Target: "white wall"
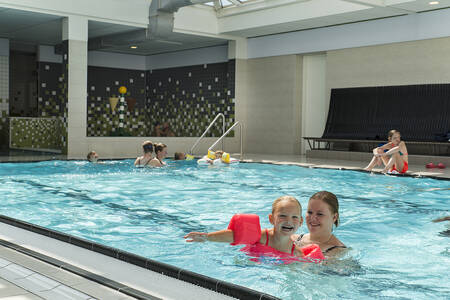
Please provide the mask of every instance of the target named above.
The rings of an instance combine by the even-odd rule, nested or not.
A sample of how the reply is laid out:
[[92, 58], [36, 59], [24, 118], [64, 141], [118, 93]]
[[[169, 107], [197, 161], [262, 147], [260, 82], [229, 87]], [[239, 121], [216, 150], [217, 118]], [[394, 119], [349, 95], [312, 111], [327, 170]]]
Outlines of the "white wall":
[[146, 68], [151, 70], [152, 69], [159, 69], [194, 65], [214, 63], [224, 62], [228, 61], [228, 45], [224, 45], [222, 46], [208, 47], [196, 49], [180, 51], [169, 53], [153, 55], [146, 57]]
[[294, 55], [244, 60], [237, 59], [236, 72], [237, 85], [236, 90], [236, 117], [244, 123], [245, 131], [245, 153], [300, 154], [301, 116], [301, 102], [302, 62], [301, 57]]
[[[303, 56], [303, 81], [298, 83], [299, 85], [303, 85], [302, 108], [302, 127], [302, 137], [318, 137], [322, 136], [327, 118], [329, 102], [327, 98], [326, 87], [326, 54], [319, 54], [317, 55], [307, 55]], [[307, 142], [302, 139], [301, 142], [301, 153], [305, 154], [307, 149], [309, 149]]]
[[62, 63], [62, 55], [56, 54], [55, 54], [54, 50], [54, 46], [39, 45], [38, 50], [37, 56], [37, 60], [40, 62]]
[[444, 9], [423, 13], [403, 16], [336, 26], [307, 30], [248, 39], [248, 57], [252, 58], [293, 54], [300, 54], [347, 48], [419, 40], [450, 36], [450, 9]]
[[[88, 52], [88, 65], [102, 67], [140, 70], [144, 70], [168, 68], [195, 65], [215, 63], [228, 62], [228, 45], [222, 46], [208, 47], [149, 56], [144, 56], [116, 53], [112, 53], [100, 51], [92, 51]], [[38, 60], [41, 61], [62, 63], [62, 55], [54, 54], [54, 46], [39, 46]], [[0, 51], [2, 50], [1, 45], [2, 38], [0, 41]], [[8, 56], [9, 54], [9, 43], [8, 46]]]
[[[175, 152], [188, 152], [198, 138], [180, 137], [87, 137], [85, 146], [78, 154], [74, 154], [69, 158], [85, 159], [88, 152], [93, 150], [97, 152], [101, 158], [133, 158], [142, 155], [142, 143], [147, 140], [150, 140], [154, 142], [160, 142], [166, 144], [169, 158], [173, 157]], [[194, 154], [198, 156], [202, 156], [206, 154], [208, 149], [218, 138], [204, 138], [194, 150]], [[231, 153], [239, 153], [240, 150], [238, 137], [234, 138], [226, 138], [224, 144], [224, 151]], [[238, 158], [240, 156], [233, 154]]]
[[151, 1], [145, 0], [97, 0], [93, 1], [89, 0], [72, 0], [68, 1], [54, 0], [1, 0], [0, 7], [5, 7], [22, 10], [32, 11], [54, 15], [65, 16], [82, 16], [87, 17], [92, 20], [142, 27], [147, 27], [148, 21], [148, 14]]
[[346, 49], [327, 52], [327, 90], [334, 88], [368, 86], [402, 85], [415, 84], [440, 83], [446, 83], [450, 82], [450, 70], [449, 66], [450, 58], [450, 37], [443, 38], [374, 46]]
[[144, 56], [115, 53], [111, 53], [98, 51], [89, 51], [88, 54], [88, 65], [93, 66], [113, 68], [129, 69], [136, 70], [146, 70], [146, 57]]

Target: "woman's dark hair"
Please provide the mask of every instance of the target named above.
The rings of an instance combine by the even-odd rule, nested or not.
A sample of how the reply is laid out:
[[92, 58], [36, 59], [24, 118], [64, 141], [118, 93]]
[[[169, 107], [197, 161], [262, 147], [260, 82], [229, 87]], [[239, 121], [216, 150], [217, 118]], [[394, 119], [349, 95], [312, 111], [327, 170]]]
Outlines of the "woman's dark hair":
[[144, 153], [152, 153], [153, 151], [153, 143], [150, 141], [145, 141], [142, 145]]
[[335, 194], [332, 193], [327, 191], [320, 191], [311, 196], [310, 200], [313, 199], [319, 199], [327, 203], [331, 210], [332, 214], [337, 214], [337, 218], [335, 222], [334, 223], [337, 228], [339, 224], [339, 205], [338, 200]]
[[155, 154], [157, 154], [157, 153], [162, 151], [163, 149], [167, 147], [168, 146], [162, 143], [156, 143], [154, 146], [155, 150]]

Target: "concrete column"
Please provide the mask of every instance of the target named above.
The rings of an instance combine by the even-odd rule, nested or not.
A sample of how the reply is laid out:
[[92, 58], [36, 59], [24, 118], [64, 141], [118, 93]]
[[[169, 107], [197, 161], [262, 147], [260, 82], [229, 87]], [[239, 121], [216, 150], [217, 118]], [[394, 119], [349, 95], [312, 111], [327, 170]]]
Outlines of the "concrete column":
[[247, 50], [247, 39], [245, 38], [234, 40], [235, 41], [229, 41], [228, 46], [228, 60], [235, 59], [235, 121], [241, 121], [243, 128], [243, 149], [244, 153], [247, 152], [247, 118], [248, 120], [247, 111], [248, 102], [247, 99], [247, 57], [248, 59]]
[[68, 45], [67, 56], [67, 93], [68, 97], [67, 110], [67, 152], [68, 158], [82, 158], [87, 152], [88, 148], [86, 140], [87, 98], [87, 60], [88, 22], [88, 18], [77, 16], [70, 16], [64, 19], [63, 24], [63, 40], [67, 41]]

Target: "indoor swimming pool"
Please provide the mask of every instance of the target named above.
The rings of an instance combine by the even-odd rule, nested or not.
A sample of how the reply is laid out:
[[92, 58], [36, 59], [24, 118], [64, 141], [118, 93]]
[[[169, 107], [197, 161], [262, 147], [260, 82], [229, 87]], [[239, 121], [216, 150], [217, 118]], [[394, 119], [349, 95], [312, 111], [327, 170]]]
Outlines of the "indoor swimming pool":
[[[176, 162], [169, 161], [168, 167], [157, 169], [132, 167], [134, 160], [119, 160], [96, 165], [81, 161], [52, 161], [25, 163], [0, 163], [0, 189], [1, 201], [0, 214], [87, 239], [198, 273], [267, 293], [283, 299], [366, 299], [374, 297], [400, 299], [442, 299], [450, 297], [450, 283], [447, 276], [450, 263], [450, 241], [448, 224], [432, 223], [433, 219], [450, 214], [450, 181], [422, 178], [387, 176], [354, 171], [305, 168], [297, 166], [249, 163], [220, 167], [200, 167], [193, 161]], [[219, 243], [186, 243], [182, 236], [191, 231], [214, 231], [226, 228], [229, 220], [236, 213], [254, 213], [259, 215], [263, 228], [271, 228], [268, 218], [273, 200], [282, 195], [293, 195], [302, 203], [304, 216], [309, 197], [319, 190], [327, 190], [336, 194], [340, 202], [340, 225], [333, 233], [351, 249], [338, 262], [325, 265], [298, 263], [287, 265], [274, 264], [270, 261], [255, 263], [236, 246]], [[308, 232], [304, 223], [298, 233]]]

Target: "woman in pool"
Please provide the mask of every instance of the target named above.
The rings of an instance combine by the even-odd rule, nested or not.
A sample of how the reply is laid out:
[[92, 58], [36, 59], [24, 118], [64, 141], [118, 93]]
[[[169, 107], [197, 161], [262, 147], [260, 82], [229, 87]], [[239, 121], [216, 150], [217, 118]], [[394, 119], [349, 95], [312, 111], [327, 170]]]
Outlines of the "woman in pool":
[[306, 222], [309, 232], [308, 234], [294, 235], [291, 237], [297, 246], [296, 253], [303, 247], [313, 244], [318, 244], [324, 255], [329, 257], [337, 254], [347, 247], [337, 238], [333, 234], [333, 224], [337, 227], [339, 224], [339, 205], [337, 197], [333, 193], [326, 191], [321, 191], [314, 194], [309, 200], [306, 215]]
[[155, 158], [154, 158], [150, 161], [149, 165], [153, 167], [162, 167], [166, 165], [167, 164], [163, 161], [164, 159], [167, 155], [167, 145], [166, 145], [162, 143], [157, 143], [154, 145], [155, 151]]
[[142, 145], [144, 155], [139, 157], [135, 160], [134, 165], [137, 167], [143, 167], [149, 165], [150, 161], [154, 158], [152, 157], [153, 147], [153, 143], [150, 141], [145, 141]]
[[[384, 173], [391, 172], [395, 172], [403, 174], [408, 170], [408, 154], [407, 149], [405, 143], [401, 140], [401, 136], [399, 131], [395, 130], [391, 130], [388, 134], [388, 143], [380, 147], [374, 148], [373, 151], [374, 156], [369, 164], [363, 169], [367, 171], [372, 171], [374, 166], [381, 164], [381, 159], [386, 164], [382, 172]], [[386, 163], [385, 158], [390, 156], [390, 158]], [[385, 150], [389, 150], [385, 152]]]
[[[294, 255], [295, 245], [291, 237], [297, 230], [301, 226], [303, 221], [300, 202], [295, 197], [289, 196], [282, 196], [275, 200], [272, 205], [272, 212], [269, 216], [269, 221], [274, 227], [270, 229], [264, 229], [260, 232], [260, 236], [257, 236], [255, 242], [272, 248], [276, 251], [282, 252], [289, 255]], [[184, 236], [187, 242], [203, 242], [207, 241], [224, 242], [235, 244], [240, 244], [234, 231], [232, 229], [225, 229], [219, 231], [207, 233], [201, 232], [191, 232]], [[228, 228], [233, 227], [232, 224], [234, 218], [240, 215], [235, 215], [232, 220]]]

